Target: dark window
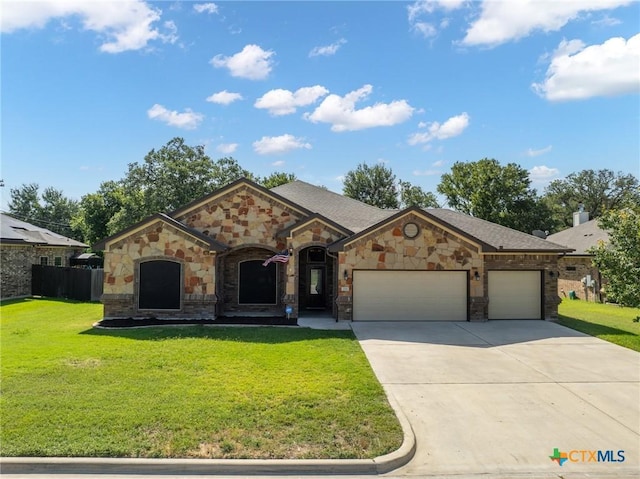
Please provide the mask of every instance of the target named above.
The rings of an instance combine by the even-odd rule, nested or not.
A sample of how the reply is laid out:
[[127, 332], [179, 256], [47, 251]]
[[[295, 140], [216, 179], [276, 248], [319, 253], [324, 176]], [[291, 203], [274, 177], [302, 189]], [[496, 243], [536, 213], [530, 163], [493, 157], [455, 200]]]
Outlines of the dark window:
[[48, 264], [48, 257], [44, 256], [41, 256], [40, 259], [40, 265], [45, 266], [49, 265]]
[[239, 304], [277, 304], [277, 264], [271, 263], [266, 266], [262, 266], [263, 260], [251, 260], [239, 262]]
[[139, 294], [139, 308], [144, 309], [167, 310], [180, 310], [181, 283], [181, 263], [160, 260], [140, 263]]
[[566, 266], [566, 271], [576, 271], [576, 267], [574, 266]]
[[54, 258], [54, 265], [57, 266], [62, 266], [62, 257], [58, 256], [57, 256], [55, 257]]
[[308, 254], [307, 258], [309, 263], [324, 263], [325, 261], [325, 250], [322, 248], [311, 248], [308, 250]]

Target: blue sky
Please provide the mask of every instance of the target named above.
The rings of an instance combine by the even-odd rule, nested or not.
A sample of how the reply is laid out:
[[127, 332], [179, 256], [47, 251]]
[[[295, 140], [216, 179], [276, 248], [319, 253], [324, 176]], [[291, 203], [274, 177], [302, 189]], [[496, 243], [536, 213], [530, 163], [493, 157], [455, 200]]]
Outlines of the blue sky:
[[492, 157], [504, 164], [514, 162], [531, 172], [532, 185], [541, 191], [549, 181], [583, 169], [610, 169], [640, 176], [640, 3], [624, 0], [507, 1], [329, 2], [269, 2], [19, 1], [3, 0], [1, 18], [2, 204], [5, 210], [11, 188], [32, 182], [57, 188], [73, 199], [97, 190], [101, 182], [123, 178], [129, 163], [142, 160], [147, 152], [180, 135], [191, 145], [203, 145], [213, 159], [231, 155], [246, 169], [263, 176], [277, 170], [295, 173], [298, 178], [340, 192], [342, 175], [359, 164], [383, 162], [400, 178], [432, 192], [454, 163]]

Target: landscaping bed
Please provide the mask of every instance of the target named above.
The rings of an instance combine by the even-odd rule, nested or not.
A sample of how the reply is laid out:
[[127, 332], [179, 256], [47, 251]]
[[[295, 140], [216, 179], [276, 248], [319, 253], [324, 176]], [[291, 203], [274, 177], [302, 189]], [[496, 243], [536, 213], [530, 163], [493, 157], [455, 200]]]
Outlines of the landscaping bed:
[[292, 327], [162, 327], [131, 329], [98, 329], [91, 326], [101, 318], [102, 305], [58, 300], [28, 299], [6, 302], [0, 306], [1, 373], [2, 377], [0, 452], [3, 456], [70, 456], [207, 458], [371, 458], [393, 451], [402, 445], [402, 430], [352, 331], [323, 331]]

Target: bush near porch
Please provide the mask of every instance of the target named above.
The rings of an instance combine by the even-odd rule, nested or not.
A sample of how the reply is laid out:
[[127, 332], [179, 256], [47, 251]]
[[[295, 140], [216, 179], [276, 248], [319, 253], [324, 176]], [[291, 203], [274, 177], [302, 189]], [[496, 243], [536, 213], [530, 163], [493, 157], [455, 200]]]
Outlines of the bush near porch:
[[0, 308], [2, 394], [1, 437], [2, 456], [76, 456], [225, 458], [370, 458], [396, 450], [402, 443], [402, 430], [352, 331], [320, 331], [300, 328], [246, 327], [239, 328], [192, 326], [146, 328], [131, 330], [100, 330], [90, 327], [101, 318], [101, 304], [33, 299], [4, 302]]
[[640, 322], [634, 322], [634, 319], [640, 316], [640, 308], [621, 307], [614, 304], [603, 304], [577, 300], [563, 299], [559, 307], [558, 323], [571, 328], [599, 338], [640, 352]]

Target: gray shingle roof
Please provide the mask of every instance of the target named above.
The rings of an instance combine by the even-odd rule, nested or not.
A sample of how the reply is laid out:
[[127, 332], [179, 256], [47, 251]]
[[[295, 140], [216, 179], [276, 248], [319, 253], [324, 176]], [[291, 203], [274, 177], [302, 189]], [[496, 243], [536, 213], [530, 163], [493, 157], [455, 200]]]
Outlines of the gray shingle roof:
[[331, 220], [356, 233], [395, 214], [398, 210], [384, 210], [341, 195], [328, 190], [302, 181], [298, 180], [271, 189], [271, 191], [311, 211], [318, 213]]
[[526, 251], [538, 251], [543, 252], [566, 251], [570, 249], [556, 242], [542, 239], [529, 234], [525, 233], [455, 211], [447, 209], [437, 208], [425, 210], [426, 212], [451, 225], [463, 232], [498, 250], [515, 251], [525, 250]]
[[607, 232], [598, 227], [597, 220], [592, 220], [576, 226], [548, 236], [547, 241], [551, 241], [558, 244], [564, 245], [575, 250], [574, 255], [583, 255], [590, 254], [586, 251], [597, 244], [600, 239], [605, 242], [609, 242], [609, 236]]
[[52, 246], [61, 246], [79, 248], [87, 248], [88, 245], [51, 231], [17, 219], [6, 214], [0, 213], [0, 242], [8, 244], [34, 244]]

